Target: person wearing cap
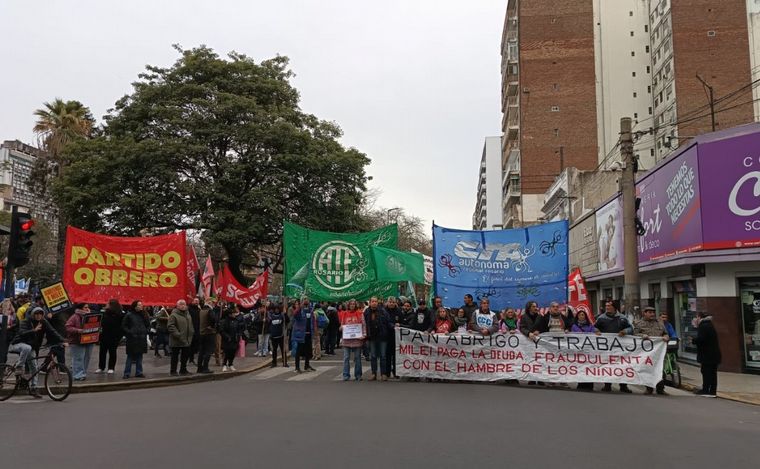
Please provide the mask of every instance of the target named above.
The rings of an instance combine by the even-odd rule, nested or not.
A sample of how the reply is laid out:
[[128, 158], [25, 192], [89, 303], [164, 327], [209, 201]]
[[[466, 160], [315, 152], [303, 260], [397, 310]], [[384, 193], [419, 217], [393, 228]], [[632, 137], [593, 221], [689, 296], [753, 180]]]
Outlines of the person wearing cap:
[[[634, 335], [646, 338], [660, 337], [667, 342], [670, 337], [664, 325], [657, 319], [654, 307], [648, 306], [643, 309], [642, 318], [634, 320]], [[656, 384], [656, 392], [660, 395], [666, 395], [664, 380], [662, 380]], [[654, 388], [646, 386], [646, 394], [652, 394]]]
[[431, 316], [426, 304], [425, 298], [420, 298], [418, 301], [418, 306], [416, 310], [411, 310], [406, 313], [405, 320], [406, 326], [417, 331], [431, 331], [434, 325], [431, 320]]
[[[26, 363], [33, 375], [36, 371], [36, 362], [34, 358], [38, 353], [45, 337], [48, 345], [53, 345], [64, 344], [64, 339], [47, 320], [44, 316], [44, 310], [40, 307], [33, 307], [31, 314], [27, 314], [26, 318], [19, 325], [18, 335], [13, 340], [13, 344], [27, 344], [31, 349], [31, 353], [28, 353]], [[32, 378], [30, 394], [36, 398], [40, 397], [36, 390], [37, 382], [37, 375]]]

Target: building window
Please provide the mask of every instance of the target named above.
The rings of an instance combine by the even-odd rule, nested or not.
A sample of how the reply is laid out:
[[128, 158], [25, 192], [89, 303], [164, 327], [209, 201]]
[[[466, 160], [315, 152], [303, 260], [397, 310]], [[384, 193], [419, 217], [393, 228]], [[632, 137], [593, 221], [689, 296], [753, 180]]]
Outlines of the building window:
[[633, 37], [634, 35], [634, 31], [630, 31], [630, 36]]
[[646, 68], [647, 74], [651, 73], [651, 69], [650, 66], [647, 66]]
[[652, 111], [652, 107], [649, 107], [648, 110], [649, 115], [652, 115], [653, 109]]
[[649, 53], [650, 49], [651, 48], [647, 45], [646, 47], [645, 45], [645, 52], [648, 53]]
[[651, 85], [648, 85], [647, 88], [649, 94], [651, 94]]
[[552, 18], [551, 23], [554, 24], [557, 22], [557, 18]]
[[707, 36], [710, 37], [714, 37], [716, 36], [716, 32], [713, 30], [711, 30], [707, 32]]
[[637, 93], [635, 92], [633, 92], [633, 97], [636, 98], [637, 97]]
[[631, 51], [631, 55], [632, 57], [635, 56], [635, 51]]
[[555, 91], [559, 90], [559, 85], [556, 83], [554, 83], [553, 86], [553, 88]]
[[554, 105], [556, 106], [551, 106], [551, 111], [554, 112], [558, 112], [560, 110], [559, 106], [558, 106]]
[[638, 118], [638, 114], [636, 113], [634, 113], [634, 119], [637, 119]]
[[648, 25], [644, 25], [644, 32], [649, 32], [649, 27]]
[[555, 137], [559, 137], [560, 132], [558, 128], [555, 128], [554, 131], [554, 135]]
[[636, 77], [636, 72], [634, 72], [636, 71], [632, 72], [632, 77]]
[[633, 15], [633, 11], [629, 11], [629, 16], [632, 17]]

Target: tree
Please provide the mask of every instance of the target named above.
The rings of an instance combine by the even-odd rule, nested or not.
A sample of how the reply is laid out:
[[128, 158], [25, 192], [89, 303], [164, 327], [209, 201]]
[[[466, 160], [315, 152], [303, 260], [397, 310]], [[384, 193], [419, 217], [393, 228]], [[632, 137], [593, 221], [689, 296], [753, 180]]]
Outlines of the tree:
[[[33, 190], [40, 196], [44, 196], [50, 184], [51, 180], [60, 177], [69, 162], [64, 154], [64, 149], [71, 143], [91, 136], [94, 128], [94, 119], [89, 109], [77, 100], [64, 101], [57, 97], [53, 102], [44, 103], [44, 107], [33, 112], [37, 119], [33, 130], [38, 139], [38, 145], [45, 152], [36, 159], [30, 178]], [[56, 252], [60, 263], [62, 262], [65, 245], [65, 231], [68, 224], [64, 213], [57, 207], [58, 224], [57, 229], [58, 239]]]
[[52, 189], [64, 212], [73, 223], [86, 229], [133, 235], [145, 229], [158, 232], [186, 229], [202, 229], [204, 240], [223, 247], [232, 272], [241, 281], [246, 281], [240, 267], [252, 265], [248, 256], [260, 247], [278, 245], [284, 218], [313, 228], [343, 231], [357, 228], [361, 222], [358, 212], [365, 190], [367, 157], [354, 148], [344, 148], [338, 141], [342, 133], [337, 125], [303, 112], [299, 107], [299, 94], [289, 81], [292, 76], [286, 57], [277, 57], [257, 63], [245, 55], [233, 52], [224, 59], [205, 46], [187, 50], [175, 46], [181, 57], [169, 68], [149, 66], [134, 85], [134, 92], [120, 99], [107, 117], [101, 136], [66, 147], [65, 152], [71, 163]]

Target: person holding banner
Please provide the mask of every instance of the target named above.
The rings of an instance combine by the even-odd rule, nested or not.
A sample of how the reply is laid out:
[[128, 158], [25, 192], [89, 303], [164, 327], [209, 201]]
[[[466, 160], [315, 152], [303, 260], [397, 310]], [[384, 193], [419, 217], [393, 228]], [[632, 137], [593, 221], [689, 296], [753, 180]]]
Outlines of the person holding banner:
[[364, 317], [371, 358], [371, 366], [372, 374], [368, 381], [374, 381], [378, 379], [377, 375], [378, 367], [378, 358], [380, 361], [381, 380], [386, 382], [388, 374], [386, 355], [387, 351], [387, 340], [388, 331], [393, 328], [390, 322], [390, 318], [387, 313], [380, 305], [378, 297], [371, 297], [369, 305], [364, 312]]
[[354, 299], [350, 299], [345, 310], [339, 312], [340, 325], [340, 330], [342, 334], [341, 342], [343, 350], [343, 381], [350, 381], [350, 363], [352, 354], [354, 359], [354, 379], [359, 382], [362, 378], [361, 350], [366, 334], [366, 326], [362, 310], [357, 307], [357, 301]]
[[502, 318], [499, 322], [499, 332], [504, 333], [514, 334], [517, 329], [517, 319], [516, 314], [513, 308], [507, 308], [502, 314]]
[[540, 317], [538, 305], [535, 301], [527, 301], [524, 311], [519, 321], [519, 329], [522, 334], [532, 339], [532, 334], [536, 323]]
[[437, 315], [435, 325], [435, 334], [450, 334], [453, 330], [453, 324], [449, 316], [448, 312], [445, 307], [440, 307], [437, 311]]
[[498, 330], [498, 318], [495, 313], [490, 310], [490, 301], [487, 297], [481, 298], [481, 300], [479, 309], [474, 312], [470, 321], [468, 328], [471, 332], [479, 333], [485, 336], [495, 334]]
[[[616, 334], [623, 336], [633, 333], [633, 328], [627, 319], [617, 311], [612, 300], [605, 301], [605, 314], [600, 315], [597, 319], [595, 326], [600, 333], [609, 333]], [[621, 392], [628, 393], [632, 392], [627, 384], [620, 383], [619, 387]], [[605, 392], [612, 392], [612, 385], [609, 383], [605, 383], [602, 389]]]
[[[644, 308], [642, 318], [634, 321], [634, 335], [640, 336], [646, 338], [662, 337], [667, 343], [670, 337], [664, 325], [656, 318], [655, 308], [649, 306]], [[656, 384], [656, 392], [660, 395], [666, 395], [665, 389], [665, 382], [662, 380]], [[646, 394], [652, 394], [654, 388], [646, 386]]]
[[[411, 329], [422, 332], [429, 332], [433, 330], [434, 325], [431, 321], [431, 318], [424, 299], [418, 299], [418, 307], [415, 311], [411, 309], [411, 303], [408, 301], [404, 303], [405, 317], [405, 325]], [[409, 309], [407, 309], [407, 304], [409, 304]]]
[[[579, 310], [575, 317], [571, 330], [572, 333], [594, 334], [599, 332], [593, 324], [588, 319], [587, 314], [584, 310]], [[578, 383], [577, 388], [578, 390], [594, 392], [594, 384], [591, 382], [584, 382], [582, 383]]]
[[538, 337], [543, 333], [568, 333], [572, 325], [568, 316], [562, 315], [557, 302], [551, 302], [548, 314], [538, 317], [534, 324], [530, 337], [535, 340]]
[[398, 378], [396, 374], [396, 368], [395, 351], [396, 347], [395, 336], [395, 327], [399, 327], [403, 320], [403, 315], [402, 311], [398, 306], [398, 300], [394, 297], [390, 297], [387, 299], [385, 309], [389, 316], [390, 326], [388, 330], [386, 356], [387, 368], [389, 377]]
[[88, 333], [84, 330], [85, 316], [90, 313], [89, 305], [85, 303], [76, 303], [74, 312], [66, 323], [66, 327], [67, 339], [70, 345], [72, 360], [72, 373], [75, 381], [84, 381], [86, 377], [92, 350], [94, 343], [89, 343], [81, 344], [81, 336]]

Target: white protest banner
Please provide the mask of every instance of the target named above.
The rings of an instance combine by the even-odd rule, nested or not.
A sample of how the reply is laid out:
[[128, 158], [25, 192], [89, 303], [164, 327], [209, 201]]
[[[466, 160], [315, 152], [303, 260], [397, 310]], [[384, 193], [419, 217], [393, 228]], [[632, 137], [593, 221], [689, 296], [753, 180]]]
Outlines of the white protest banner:
[[453, 380], [492, 381], [511, 379], [560, 383], [577, 382], [620, 383], [644, 385], [654, 387], [662, 378], [663, 361], [666, 353], [666, 342], [659, 337], [647, 338], [632, 336], [621, 337], [613, 334], [544, 334], [535, 342], [521, 334], [497, 334], [490, 336], [462, 334], [431, 334], [404, 328], [396, 328], [396, 357], [398, 376], [403, 377], [418, 377]]

